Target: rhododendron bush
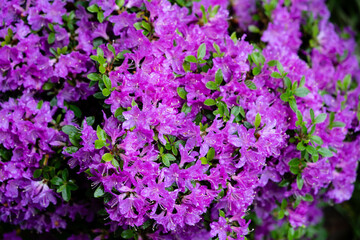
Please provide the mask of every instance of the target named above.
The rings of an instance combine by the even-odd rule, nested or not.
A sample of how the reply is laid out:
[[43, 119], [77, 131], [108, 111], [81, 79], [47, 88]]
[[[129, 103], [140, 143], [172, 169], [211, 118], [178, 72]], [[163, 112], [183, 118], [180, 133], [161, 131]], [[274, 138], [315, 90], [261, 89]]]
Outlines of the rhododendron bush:
[[52, 239], [260, 239], [320, 239], [322, 208], [328, 204], [337, 204], [350, 199], [353, 191], [360, 151], [359, 65], [354, 54], [354, 33], [348, 29], [341, 30], [329, 22], [329, 14], [324, 0], [169, 0], [95, 0], [87, 1], [65, 0], [1, 0], [0, 7], [0, 210], [1, 231], [4, 239], [27, 239], [31, 236], [47, 236]]

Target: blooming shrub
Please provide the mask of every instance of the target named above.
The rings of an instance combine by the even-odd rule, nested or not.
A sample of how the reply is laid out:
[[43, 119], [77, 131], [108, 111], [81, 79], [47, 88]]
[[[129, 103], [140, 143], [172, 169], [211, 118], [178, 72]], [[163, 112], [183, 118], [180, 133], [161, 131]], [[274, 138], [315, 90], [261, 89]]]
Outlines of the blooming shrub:
[[20, 227], [23, 231], [13, 232], [9, 227], [4, 239], [20, 239], [28, 233], [62, 230], [65, 239], [105, 239], [115, 237], [142, 239], [279, 239], [320, 238], [320, 231], [316, 231], [322, 216], [321, 208], [325, 203], [336, 204], [350, 199], [356, 178], [360, 142], [359, 65], [354, 54], [355, 43], [352, 32], [347, 29], [341, 31], [329, 22], [329, 13], [323, 0], [258, 0], [207, 0], [199, 1], [177, 0], [60, 1], [25, 1], [11, 0], [1, 2], [0, 94], [0, 221]]

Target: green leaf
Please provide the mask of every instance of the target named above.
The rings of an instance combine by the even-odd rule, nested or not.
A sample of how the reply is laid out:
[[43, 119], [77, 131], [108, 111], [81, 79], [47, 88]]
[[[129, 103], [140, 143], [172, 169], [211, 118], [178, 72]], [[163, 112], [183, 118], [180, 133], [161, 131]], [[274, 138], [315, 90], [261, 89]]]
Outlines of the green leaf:
[[282, 77], [282, 75], [277, 72], [272, 72], [271, 75], [271, 77], [278, 79], [281, 79]]
[[148, 31], [149, 32], [151, 32], [151, 26], [148, 22], [144, 21], [142, 21], [142, 27]]
[[70, 135], [76, 134], [80, 132], [79, 131], [75, 126], [71, 125], [66, 125], [62, 127], [62, 130], [65, 134]]
[[80, 109], [80, 108], [75, 105], [72, 105], [72, 103], [69, 107], [70, 110], [72, 110], [77, 118], [81, 118], [82, 114], [81, 110]]
[[302, 189], [304, 182], [304, 181], [301, 175], [299, 174], [298, 173], [296, 180], [298, 188], [300, 191]]
[[78, 151], [78, 147], [72, 146], [65, 148], [64, 151], [70, 154], [72, 154]]
[[48, 35], [48, 44], [51, 44], [55, 42], [55, 34], [56, 33], [52, 32]]
[[87, 8], [87, 9], [89, 12], [94, 13], [99, 11], [99, 9], [97, 5], [95, 4], [92, 5]]
[[205, 57], [206, 51], [206, 46], [204, 43], [200, 45], [197, 52], [197, 59], [203, 59]]
[[295, 112], [299, 109], [297, 107], [296, 100], [294, 98], [290, 98], [289, 101], [290, 108]]
[[187, 99], [186, 98], [187, 93], [184, 88], [180, 87], [178, 87], [177, 90], [178, 95], [183, 99]]
[[239, 106], [234, 106], [231, 110], [231, 114], [235, 116], [235, 118], [238, 114], [239, 116], [240, 111], [241, 111]]
[[97, 198], [102, 197], [104, 195], [104, 191], [102, 186], [100, 186], [95, 190], [94, 195], [94, 197]]
[[215, 155], [215, 151], [214, 148], [211, 147], [208, 152], [207, 154], [207, 158], [210, 163], [211, 159], [212, 161]]
[[321, 114], [319, 114], [315, 119], [314, 123], [321, 123], [325, 121], [327, 116], [327, 114], [323, 113]]
[[319, 145], [322, 145], [323, 144], [323, 140], [318, 136], [315, 135], [311, 136], [310, 135], [310, 140], [311, 140], [315, 143]]
[[299, 166], [290, 166], [290, 172], [294, 174], [295, 175], [299, 174], [300, 172]]
[[287, 237], [288, 240], [294, 240], [295, 235], [295, 231], [294, 228], [290, 227], [288, 230]]
[[346, 91], [350, 85], [352, 76], [350, 75], [352, 74], [348, 74], [344, 77], [343, 82], [344, 91]]
[[284, 77], [284, 81], [285, 85], [288, 89], [291, 89], [292, 85], [292, 83], [289, 77]]
[[217, 90], [218, 89], [218, 85], [214, 82], [212, 81], [210, 81], [206, 83], [206, 87], [211, 90]]
[[278, 60], [277, 64], [277, 68], [281, 75], [285, 74], [284, 73], [284, 70], [282, 65]]
[[298, 96], [299, 97], [303, 97], [307, 96], [310, 92], [307, 88], [303, 87], [300, 87], [296, 89], [294, 93], [294, 95]]
[[298, 167], [300, 163], [300, 159], [298, 158], [293, 158], [293, 159], [289, 161], [288, 165], [291, 166], [297, 166]]
[[315, 122], [315, 115], [313, 109], [310, 109], [310, 116], [313, 123]]
[[257, 26], [253, 25], [249, 25], [248, 28], [249, 32], [256, 33], [260, 33], [260, 30]]
[[297, 150], [302, 151], [303, 151], [307, 148], [302, 144], [304, 143], [300, 142], [297, 144]]
[[33, 178], [39, 178], [40, 177], [42, 173], [42, 169], [36, 169], [33, 174]]
[[174, 156], [171, 154], [167, 153], [167, 154], [162, 155], [162, 162], [163, 162], [165, 166], [169, 167], [170, 165], [170, 161], [174, 161], [176, 160], [175, 156]]
[[338, 121], [336, 121], [331, 124], [331, 128], [336, 128], [334, 127], [342, 128], [346, 126], [345, 123]]
[[88, 116], [90, 117], [86, 117], [86, 121], [87, 125], [92, 126], [95, 121], [95, 117], [93, 116]]
[[115, 58], [116, 56], [115, 48], [110, 44], [107, 45], [108, 50], [112, 52], [114, 56]]
[[112, 154], [110, 153], [106, 153], [102, 156], [102, 160], [106, 162], [109, 162], [113, 160], [114, 158]]
[[301, 198], [303, 199], [303, 200], [308, 202], [312, 202], [314, 199], [312, 195], [308, 194], [307, 194]]
[[272, 60], [268, 62], [267, 63], [268, 66], [272, 67], [276, 66], [278, 61], [276, 60]]
[[230, 37], [233, 41], [235, 45], [237, 42], [237, 37], [236, 32], [233, 32]]
[[63, 183], [63, 179], [59, 178], [61, 177], [56, 176], [52, 178], [50, 182], [54, 185], [61, 185]]
[[261, 71], [260, 67], [254, 67], [252, 71], [253, 75], [256, 76], [260, 74], [261, 72]]
[[67, 203], [71, 198], [71, 191], [68, 185], [65, 185], [65, 187], [62, 192], [62, 197]]
[[104, 15], [102, 11], [101, 10], [97, 12], [97, 18], [100, 23], [102, 23], [104, 20]]
[[43, 100], [40, 100], [37, 105], [37, 109], [41, 109], [41, 108], [43, 104]]
[[104, 130], [98, 125], [97, 128], [97, 136], [100, 140], [105, 141], [106, 141], [107, 136]]
[[219, 85], [222, 83], [223, 79], [223, 74], [221, 69], [218, 69], [215, 75], [215, 82], [218, 86]]
[[207, 165], [208, 163], [209, 165], [208, 159], [206, 157], [202, 157], [200, 158], [201, 164]]
[[305, 76], [302, 76], [301, 80], [300, 81], [299, 87], [303, 87], [305, 84]]
[[191, 55], [185, 57], [185, 61], [195, 63], [197, 63], [197, 60], [195, 56]]
[[333, 155], [333, 153], [327, 148], [322, 148], [318, 149], [318, 152], [324, 157], [332, 157]]
[[307, 147], [306, 145], [306, 150], [309, 154], [313, 155], [317, 154], [317, 151], [316, 150], [313, 146], [309, 145]]
[[96, 73], [91, 73], [87, 75], [87, 78], [91, 80], [92, 81], [97, 81], [101, 80], [101, 75]]
[[258, 112], [257, 115], [256, 114], [254, 125], [256, 129], [260, 126], [261, 120], [261, 116]]
[[256, 90], [257, 88], [255, 84], [254, 85], [253, 81], [249, 80], [245, 80], [244, 82], [247, 87], [252, 90]]
[[124, 230], [121, 234], [121, 237], [125, 239], [130, 239], [134, 237], [134, 233], [132, 229], [126, 229], [128, 230]]
[[212, 106], [216, 104], [215, 100], [211, 99], [206, 99], [204, 102], [205, 105], [208, 106]]
[[219, 215], [220, 217], [224, 217], [225, 219], [225, 215], [224, 211], [220, 210], [219, 211]]
[[213, 46], [217, 53], [220, 53], [221, 52], [220, 49], [219, 45], [218, 45], [215, 43], [213, 43]]
[[65, 180], [63, 181], [67, 181], [69, 176], [69, 174], [68, 169], [64, 168], [66, 169], [62, 170], [62, 178]]
[[104, 83], [106, 87], [106, 88], [111, 89], [111, 81], [108, 76], [104, 75], [103, 76], [102, 78]]

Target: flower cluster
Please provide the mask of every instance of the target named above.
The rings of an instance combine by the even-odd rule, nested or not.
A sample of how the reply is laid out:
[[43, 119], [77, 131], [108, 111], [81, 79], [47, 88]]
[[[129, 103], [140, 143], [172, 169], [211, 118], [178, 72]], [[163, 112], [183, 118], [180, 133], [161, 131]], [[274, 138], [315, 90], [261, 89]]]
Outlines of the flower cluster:
[[[82, 230], [67, 239], [107, 238], [111, 232], [120, 230], [122, 239], [268, 239], [296, 239], [313, 234], [305, 227], [318, 225], [322, 215], [319, 203], [342, 203], [352, 196], [360, 152], [359, 148], [360, 114], [360, 69], [354, 53], [355, 43], [351, 30], [338, 30], [329, 20], [329, 13], [323, 0], [260, 0], [213, 0], [191, 1], [144, 0], [40, 1], [11, 1], [4, 2], [0, 9], [2, 14], [0, 61], [2, 74], [0, 78], [0, 167], [0, 197], [1, 221], [42, 232], [67, 227], [66, 222], [76, 221], [76, 214], [94, 223], [95, 209], [102, 208], [109, 224]], [[94, 198], [102, 198], [103, 202], [85, 200], [80, 191], [92, 192]], [[17, 236], [14, 231], [7, 236]]]

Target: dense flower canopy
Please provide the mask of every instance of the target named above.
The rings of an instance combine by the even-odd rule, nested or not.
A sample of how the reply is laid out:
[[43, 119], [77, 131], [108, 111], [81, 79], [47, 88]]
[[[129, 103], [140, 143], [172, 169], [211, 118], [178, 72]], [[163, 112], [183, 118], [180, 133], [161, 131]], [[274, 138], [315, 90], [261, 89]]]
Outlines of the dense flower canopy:
[[[111, 238], [113, 232], [120, 231], [122, 238], [149, 239], [242, 239], [246, 238], [267, 239], [314, 237], [308, 229], [318, 224], [322, 217], [321, 207], [323, 203], [340, 203], [351, 198], [360, 152], [360, 110], [359, 95], [360, 68], [354, 53], [355, 43], [351, 29], [339, 30], [329, 20], [329, 13], [323, 0], [209, 0], [195, 1], [175, 0], [92, 0], [88, 2], [69, 0], [4, 0], [0, 7], [0, 71], [0, 221], [39, 233], [71, 228], [74, 221], [86, 222], [92, 227], [79, 229], [67, 239], [98, 239]], [[4, 239], [22, 239], [15, 231], [4, 234]], [[106, 224], [97, 222], [98, 209], [106, 219]]]

